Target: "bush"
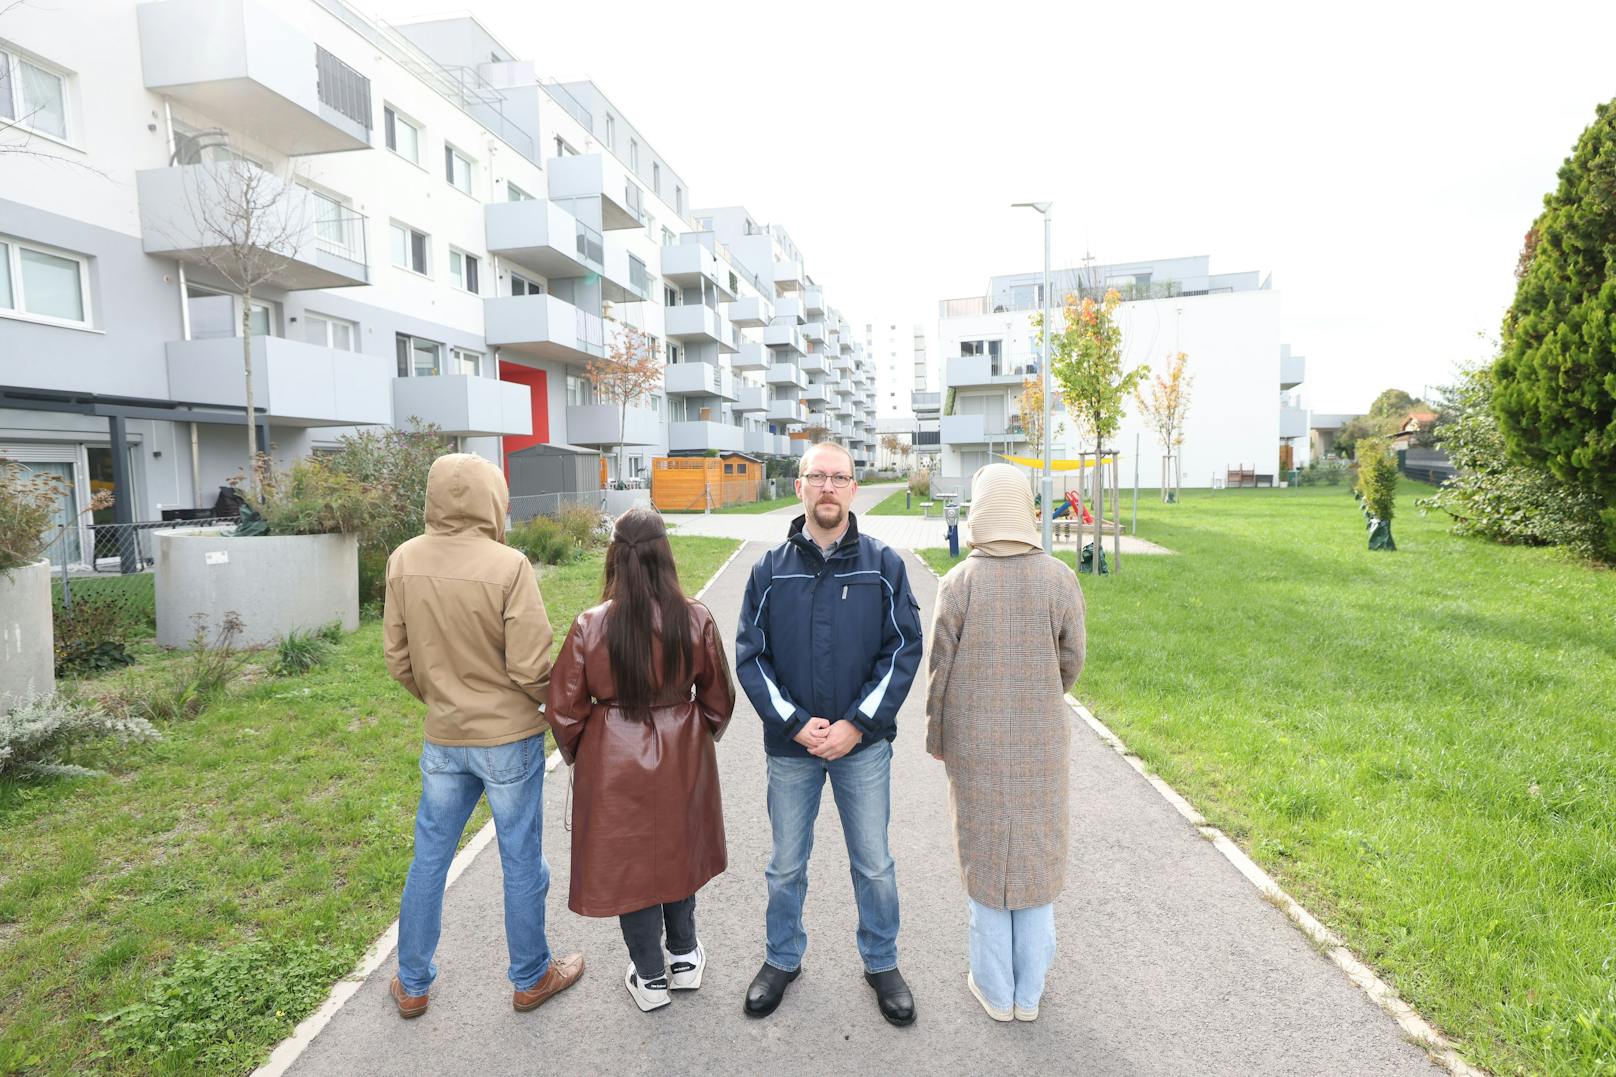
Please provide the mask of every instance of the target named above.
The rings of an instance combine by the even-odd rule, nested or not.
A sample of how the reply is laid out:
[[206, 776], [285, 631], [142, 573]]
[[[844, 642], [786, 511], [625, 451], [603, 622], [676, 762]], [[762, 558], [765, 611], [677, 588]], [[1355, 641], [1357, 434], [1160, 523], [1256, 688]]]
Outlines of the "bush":
[[375, 533], [383, 506], [383, 495], [380, 491], [333, 467], [328, 458], [311, 456], [297, 460], [288, 470], [266, 475], [260, 500], [253, 506], [264, 519], [269, 534], [288, 535], [355, 533], [363, 538]]
[[235, 641], [244, 626], [235, 611], [228, 611], [218, 629], [210, 638], [205, 620], [201, 614], [195, 616], [196, 627], [187, 657], [171, 665], [157, 683], [143, 687], [139, 696], [128, 704], [132, 714], [154, 721], [188, 720], [197, 716], [235, 680], [245, 662], [245, 656], [235, 649]]
[[302, 675], [327, 662], [334, 652], [334, 643], [327, 635], [327, 628], [305, 632], [294, 631], [281, 638], [278, 643], [276, 658], [270, 671], [278, 676]]
[[58, 476], [33, 472], [12, 460], [0, 460], [0, 574], [36, 562], [58, 534], [52, 527], [59, 503], [72, 487]]
[[563, 531], [580, 549], [588, 549], [600, 545], [609, 540], [611, 524], [603, 522], [602, 514], [596, 510], [580, 506], [564, 508], [559, 517], [559, 522]]
[[100, 1018], [109, 1025], [109, 1038], [125, 1053], [143, 1058], [146, 1070], [244, 1072], [260, 1061], [265, 1045], [282, 1039], [326, 998], [332, 983], [351, 969], [353, 955], [309, 942], [257, 940], [221, 950], [194, 948], [180, 955], [169, 969], [150, 983], [141, 1002]]
[[1349, 467], [1345, 461], [1337, 458], [1315, 459], [1298, 472], [1297, 481], [1298, 486], [1321, 485], [1338, 486], [1347, 481], [1349, 476]]
[[575, 507], [564, 510], [559, 518], [538, 515], [512, 528], [506, 534], [506, 543], [523, 552], [530, 560], [550, 564], [567, 564], [579, 557], [584, 551], [605, 545], [609, 541], [610, 531], [600, 514], [589, 508]]
[[143, 620], [141, 612], [135, 609], [127, 590], [120, 588], [80, 587], [72, 590], [72, 603], [69, 607], [58, 596], [53, 610], [55, 666], [57, 677], [69, 674], [100, 672], [132, 664], [134, 660], [127, 650], [127, 641]]
[[1459, 383], [1443, 391], [1450, 406], [1443, 410], [1446, 417], [1436, 430], [1437, 441], [1456, 467], [1457, 475], [1433, 495], [1418, 502], [1419, 508], [1443, 511], [1454, 519], [1454, 533], [1486, 538], [1504, 544], [1563, 546], [1582, 556], [1610, 558], [1600, 514], [1601, 499], [1583, 484], [1562, 482], [1543, 465], [1513, 462], [1508, 456], [1504, 438], [1492, 405], [1495, 382], [1492, 368], [1484, 366], [1463, 371]]
[[922, 498], [930, 498], [931, 475], [929, 470], [922, 468], [911, 474], [908, 481], [908, 488], [915, 497]]
[[1366, 511], [1375, 518], [1389, 522], [1393, 517], [1398, 476], [1396, 462], [1387, 442], [1380, 438], [1367, 438], [1358, 442], [1356, 453], [1358, 465], [1357, 491], [1362, 497]]
[[34, 695], [25, 698], [8, 714], [0, 715], [0, 776], [39, 777], [63, 776], [72, 777], [98, 775], [102, 772], [68, 762], [73, 749], [109, 738], [125, 742], [147, 742], [160, 738], [157, 730], [144, 717], [111, 715], [90, 704], [71, 699], [61, 693], [49, 696]]

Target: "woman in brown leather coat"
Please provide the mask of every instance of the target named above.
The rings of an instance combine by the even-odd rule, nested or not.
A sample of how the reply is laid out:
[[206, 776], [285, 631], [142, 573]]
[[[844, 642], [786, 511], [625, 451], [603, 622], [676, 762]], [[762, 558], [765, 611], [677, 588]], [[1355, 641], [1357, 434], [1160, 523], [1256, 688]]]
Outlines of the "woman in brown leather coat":
[[694, 926], [695, 893], [726, 867], [726, 848], [714, 745], [731, 717], [735, 693], [723, 645], [709, 609], [683, 595], [662, 518], [652, 510], [636, 508], [619, 517], [607, 552], [603, 603], [577, 615], [553, 668], [547, 710], [558, 747], [575, 772], [569, 908], [585, 916], [618, 916], [631, 957], [624, 983], [642, 1012], [668, 1004], [668, 991], [699, 988], [706, 958]]

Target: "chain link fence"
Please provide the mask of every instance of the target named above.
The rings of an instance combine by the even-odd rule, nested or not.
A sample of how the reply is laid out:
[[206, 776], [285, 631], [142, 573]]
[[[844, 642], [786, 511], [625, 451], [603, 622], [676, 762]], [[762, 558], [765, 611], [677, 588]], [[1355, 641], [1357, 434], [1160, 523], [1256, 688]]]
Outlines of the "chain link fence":
[[150, 590], [149, 579], [133, 585], [128, 578], [148, 575], [155, 563], [157, 532], [167, 530], [230, 527], [239, 521], [226, 516], [192, 519], [133, 523], [104, 523], [74, 524], [67, 527], [43, 553], [51, 561], [56, 593], [64, 609], [71, 612], [75, 594], [82, 595], [94, 589]]
[[512, 525], [518, 525], [540, 515], [558, 517], [568, 508], [582, 508], [602, 513], [614, 519], [635, 505], [650, 505], [649, 491], [629, 489], [625, 490], [603, 490], [569, 491], [530, 495], [511, 496], [509, 514]]

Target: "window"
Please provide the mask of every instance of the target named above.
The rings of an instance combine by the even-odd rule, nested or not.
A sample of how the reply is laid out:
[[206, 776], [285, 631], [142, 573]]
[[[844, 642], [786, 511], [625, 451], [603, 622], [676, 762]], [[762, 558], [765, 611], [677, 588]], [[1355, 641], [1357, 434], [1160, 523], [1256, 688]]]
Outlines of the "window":
[[639, 148], [637, 140], [631, 139], [629, 145], [629, 162], [631, 171], [637, 175], [638, 171], [639, 153]]
[[670, 341], [667, 345], [667, 365], [675, 365], [684, 362], [684, 352], [682, 347]]
[[560, 136], [555, 136], [555, 157], [564, 157], [577, 155], [577, 151]]
[[608, 150], [615, 150], [615, 118], [611, 115], [607, 113], [605, 124], [605, 139]]
[[472, 350], [455, 347], [452, 351], [453, 361], [453, 373], [477, 377], [481, 376], [482, 353]]
[[656, 238], [655, 227], [656, 229], [655, 219], [653, 215], [647, 213], [645, 216], [645, 231], [647, 239], [654, 242]]
[[254, 302], [251, 307], [248, 320], [249, 334], [255, 336], [275, 336], [273, 327], [274, 323], [271, 307], [262, 303]]
[[399, 377], [420, 376], [434, 376], [441, 373], [440, 364], [442, 345], [436, 342], [399, 333], [396, 338], [397, 372]]
[[68, 129], [65, 75], [6, 51], [0, 49], [0, 118], [11, 121], [17, 126], [63, 140], [67, 139]]
[[735, 474], [735, 464], [732, 462], [724, 462], [724, 474], [729, 475]]
[[542, 284], [521, 276], [513, 272], [510, 281], [510, 294], [514, 296], [535, 295], [543, 295], [545, 290]]
[[392, 264], [424, 275], [428, 273], [427, 247], [428, 239], [426, 234], [394, 221], [391, 225]]
[[668, 307], [674, 307], [680, 305], [680, 298], [678, 290], [672, 286], [664, 285], [664, 305]]
[[472, 180], [472, 163], [466, 156], [451, 146], [445, 144], [445, 172], [447, 183], [466, 194], [471, 194]]
[[684, 193], [681, 186], [675, 184], [675, 208], [677, 213], [682, 216], [685, 212], [684, 201]]
[[354, 351], [357, 338], [357, 325], [353, 322], [307, 311], [304, 316], [304, 324], [303, 335], [306, 342], [345, 351]]
[[415, 164], [420, 164], [420, 128], [400, 114], [390, 106], [385, 106], [384, 111], [384, 129], [386, 145], [388, 149]]
[[653, 192], [657, 197], [661, 198], [660, 173], [660, 164], [657, 162], [652, 162], [652, 180]]
[[665, 227], [662, 230], [662, 246], [674, 246], [677, 240], [675, 234], [669, 229]]
[[568, 406], [580, 406], [590, 403], [589, 385], [585, 378], [568, 374], [566, 378], [566, 402]]
[[507, 182], [507, 195], [508, 201], [516, 201], [533, 200], [533, 196], [514, 183]]
[[86, 308], [86, 262], [76, 257], [35, 248], [0, 238], [0, 309], [45, 319], [83, 325], [89, 320]]
[[480, 294], [479, 281], [479, 258], [451, 248], [449, 255], [449, 271], [451, 282], [455, 287], [473, 294]]

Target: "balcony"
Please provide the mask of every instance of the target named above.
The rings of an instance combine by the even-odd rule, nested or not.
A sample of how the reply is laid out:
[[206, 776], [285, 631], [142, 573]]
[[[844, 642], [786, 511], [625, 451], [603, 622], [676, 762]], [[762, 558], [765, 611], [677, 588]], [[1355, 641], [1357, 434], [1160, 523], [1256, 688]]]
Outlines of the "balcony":
[[655, 445], [661, 442], [661, 422], [655, 409], [633, 406], [623, 409], [619, 404], [569, 405], [566, 409], [566, 438], [570, 444], [588, 446]]
[[826, 324], [822, 321], [814, 321], [804, 324], [802, 331], [805, 339], [823, 344], [827, 339], [827, 333]]
[[772, 324], [763, 328], [764, 344], [771, 348], [778, 348], [799, 356], [805, 353], [803, 338], [797, 327], [789, 325]]
[[776, 285], [786, 284], [800, 286], [803, 282], [803, 274], [802, 263], [798, 260], [776, 260], [774, 264], [774, 278]]
[[775, 318], [781, 320], [790, 319], [784, 324], [799, 325], [805, 321], [805, 316], [803, 300], [799, 297], [791, 296], [777, 298], [774, 303]]
[[613, 303], [632, 303], [649, 301], [651, 297], [650, 278], [645, 262], [619, 244], [609, 244], [605, 253], [605, 268], [601, 280], [603, 300]]
[[530, 199], [521, 201], [494, 202], [484, 205], [485, 239], [489, 252], [548, 277], [568, 278], [604, 273], [604, 243], [600, 232], [578, 220], [564, 208], [548, 200]]
[[369, 149], [373, 119], [369, 80], [263, 6], [250, 0], [160, 0], [135, 7], [144, 86], [206, 116], [210, 122], [291, 156]]
[[776, 435], [765, 429], [744, 429], [743, 434], [744, 451], [753, 455], [784, 455], [788, 452], [787, 445], [788, 439], [781, 435]]
[[984, 355], [968, 356], [955, 356], [948, 359], [946, 371], [946, 385], [951, 388], [961, 388], [979, 386], [1008, 385], [1021, 386], [1027, 377], [1038, 375], [1037, 360], [1027, 359], [1016, 361]]
[[742, 341], [738, 352], [731, 360], [731, 369], [737, 372], [764, 371], [771, 365], [771, 354], [763, 344], [750, 341]]
[[795, 399], [776, 398], [768, 401], [767, 417], [770, 421], [801, 424], [807, 421], [807, 408]]
[[1288, 390], [1304, 382], [1305, 378], [1306, 360], [1304, 356], [1290, 355], [1288, 347], [1282, 350], [1280, 369], [1280, 390]]
[[717, 343], [730, 343], [722, 316], [714, 309], [701, 304], [685, 304], [678, 306], [663, 308], [664, 322], [664, 336], [671, 340], [692, 340]]
[[732, 411], [738, 414], [764, 413], [768, 406], [766, 388], [738, 381], [735, 384]]
[[[396, 367], [392, 359], [257, 334], [252, 339], [255, 406], [273, 423], [291, 426], [313, 426], [391, 424], [394, 420], [393, 381]], [[237, 337], [217, 337], [165, 343], [169, 399], [181, 403], [237, 408], [245, 408], [242, 340]]]
[[1006, 424], [1001, 418], [990, 426], [984, 414], [942, 416], [940, 424], [940, 438], [943, 444], [984, 444], [989, 442], [1002, 443], [1025, 441], [1025, 436], [1016, 419]]
[[802, 392], [802, 398], [807, 400], [811, 404], [828, 404], [832, 398], [830, 390], [824, 382], [811, 380]]
[[1306, 409], [1289, 405], [1280, 405], [1280, 428], [1279, 435], [1282, 439], [1287, 438], [1307, 437], [1309, 432], [1308, 413]]
[[741, 427], [712, 421], [686, 421], [669, 423], [669, 450], [673, 452], [680, 451], [744, 451], [744, 432]]
[[484, 300], [484, 338], [489, 345], [507, 348], [517, 355], [535, 359], [552, 360], [583, 367], [592, 359], [605, 356], [603, 323], [599, 317], [549, 294], [537, 295], [489, 297]]
[[[251, 251], [283, 263], [283, 269], [267, 284], [292, 290], [347, 287], [369, 284], [364, 217], [345, 208], [332, 216], [327, 202], [317, 202], [312, 192], [246, 162], [229, 160], [138, 171], [136, 181], [143, 248], [147, 254], [162, 255], [197, 264], [229, 256], [228, 237], [253, 241]], [[245, 229], [232, 221], [242, 206], [258, 206], [257, 223]]]
[[394, 425], [402, 427], [412, 417], [436, 426], [442, 434], [453, 436], [531, 435], [531, 402], [527, 385], [468, 375], [437, 375], [430, 376], [394, 377], [392, 386]]
[[717, 290], [720, 299], [726, 302], [735, 299], [737, 283], [735, 273], [710, 250], [700, 242], [682, 242], [675, 245], [661, 247], [661, 273], [664, 279], [683, 288], [700, 287], [703, 282], [710, 284]]
[[768, 300], [760, 296], [740, 298], [726, 307], [726, 316], [733, 325], [748, 328], [758, 328], [768, 325], [774, 317], [773, 306]]
[[806, 314], [811, 317], [823, 316], [826, 311], [823, 295], [823, 289], [818, 287], [810, 287], [803, 290], [803, 301]]
[[827, 359], [823, 353], [811, 353], [802, 357], [797, 364], [803, 372], [823, 375], [829, 373]]
[[718, 364], [709, 362], [684, 362], [669, 364], [665, 369], [665, 391], [668, 396], [695, 396], [714, 397], [729, 401], [737, 400], [733, 376]]
[[774, 362], [765, 373], [766, 382], [771, 385], [778, 386], [793, 386], [799, 389], [807, 387], [807, 379], [795, 364], [780, 362]]
[[587, 154], [552, 158], [544, 162], [549, 175], [548, 192], [551, 199], [601, 198], [602, 228], [608, 230], [643, 227], [642, 195], [640, 189], [615, 157], [606, 153]]

